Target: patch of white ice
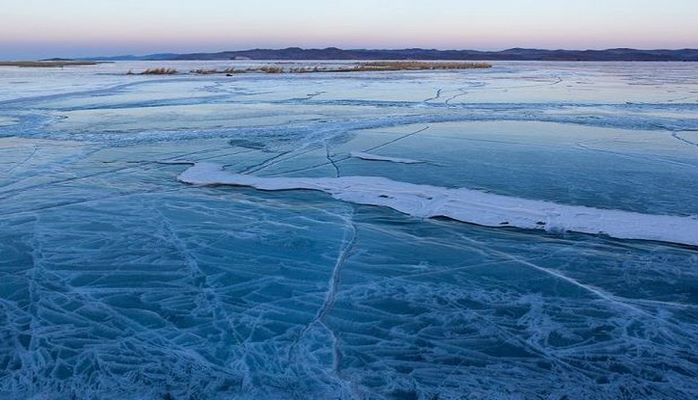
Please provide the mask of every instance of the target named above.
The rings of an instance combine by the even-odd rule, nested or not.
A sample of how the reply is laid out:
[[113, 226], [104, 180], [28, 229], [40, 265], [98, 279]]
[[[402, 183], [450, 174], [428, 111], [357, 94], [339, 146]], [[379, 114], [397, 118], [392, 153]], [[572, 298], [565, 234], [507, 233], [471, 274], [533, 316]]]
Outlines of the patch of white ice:
[[383, 177], [354, 176], [334, 178], [300, 178], [290, 177], [270, 178], [236, 174], [225, 171], [219, 164], [197, 163], [177, 177], [182, 182], [201, 185], [219, 184], [251, 187], [261, 190], [272, 191], [301, 189], [323, 191], [337, 199], [353, 203], [388, 207], [406, 214], [422, 218], [443, 217], [489, 227], [513, 227], [553, 231], [567, 231], [591, 234], [604, 234], [615, 238], [659, 241], [698, 246], [698, 218], [677, 216], [644, 214], [618, 210], [599, 209], [581, 206], [562, 205], [550, 202], [510, 197], [462, 188], [455, 189], [395, 181]]
[[385, 156], [376, 155], [364, 152], [351, 152], [350, 155], [351, 157], [365, 160], [374, 161], [383, 161], [397, 163], [410, 164], [414, 164], [423, 163], [423, 161], [415, 160], [411, 159], [391, 157]]
[[9, 126], [17, 123], [17, 120], [13, 118], [10, 117], [0, 116], [0, 127], [3, 126]]

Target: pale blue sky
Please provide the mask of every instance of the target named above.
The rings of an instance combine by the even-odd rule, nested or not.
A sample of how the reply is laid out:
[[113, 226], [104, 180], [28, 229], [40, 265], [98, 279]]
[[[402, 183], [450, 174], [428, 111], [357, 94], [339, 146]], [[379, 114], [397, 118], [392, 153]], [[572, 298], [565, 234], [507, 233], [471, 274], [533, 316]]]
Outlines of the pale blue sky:
[[259, 47], [318, 47], [335, 46], [347, 48], [400, 48], [409, 47], [499, 49], [515, 47], [564, 48], [606, 48], [613, 47], [668, 48], [698, 47], [698, 0], [575, 0], [375, 0], [267, 0], [263, 1], [213, 0], [180, 1], [176, 0], [0, 0], [0, 59], [150, 53], [155, 52], [232, 50]]

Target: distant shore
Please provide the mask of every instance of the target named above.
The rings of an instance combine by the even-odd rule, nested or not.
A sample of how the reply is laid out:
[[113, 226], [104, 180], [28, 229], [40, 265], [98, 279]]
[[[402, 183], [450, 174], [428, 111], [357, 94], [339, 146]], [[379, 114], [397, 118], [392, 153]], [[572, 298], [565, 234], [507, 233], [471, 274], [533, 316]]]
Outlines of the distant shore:
[[0, 66], [20, 67], [27, 68], [60, 68], [68, 66], [85, 66], [96, 65], [104, 62], [89, 60], [39, 60], [37, 61], [0, 61]]
[[[230, 76], [237, 74], [253, 73], [286, 74], [320, 73], [324, 72], [329, 73], [370, 72], [395, 71], [452, 70], [479, 69], [491, 68], [492, 64], [487, 63], [463, 62], [405, 61], [383, 61], [379, 62], [368, 62], [330, 67], [321, 65], [288, 67], [279, 64], [281, 63], [243, 68], [232, 67], [221, 69], [195, 69], [187, 73], [200, 75], [223, 74]], [[174, 68], [163, 67], [149, 68], [137, 74], [130, 70], [126, 75], [173, 75], [183, 73]]]

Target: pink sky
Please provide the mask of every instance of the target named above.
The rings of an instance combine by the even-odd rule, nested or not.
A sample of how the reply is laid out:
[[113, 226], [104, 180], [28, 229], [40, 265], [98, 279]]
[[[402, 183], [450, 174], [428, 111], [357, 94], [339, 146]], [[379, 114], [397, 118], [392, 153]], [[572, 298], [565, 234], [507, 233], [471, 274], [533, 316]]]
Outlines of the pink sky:
[[352, 1], [314, 0], [247, 2], [220, 0], [179, 1], [151, 0], [61, 0], [25, 0], [3, 5], [3, 22], [0, 26], [0, 58], [100, 55], [178, 51], [209, 51], [267, 47], [300, 46], [304, 47], [387, 48], [421, 47], [442, 48], [502, 49], [512, 47], [563, 48], [608, 48], [612, 47], [665, 48], [698, 47], [698, 2], [683, 0], [650, 1], [642, 0], [618, 0], [569, 2], [546, 0], [500, 0], [492, 1], [444, 0], [435, 1], [413, 0]]

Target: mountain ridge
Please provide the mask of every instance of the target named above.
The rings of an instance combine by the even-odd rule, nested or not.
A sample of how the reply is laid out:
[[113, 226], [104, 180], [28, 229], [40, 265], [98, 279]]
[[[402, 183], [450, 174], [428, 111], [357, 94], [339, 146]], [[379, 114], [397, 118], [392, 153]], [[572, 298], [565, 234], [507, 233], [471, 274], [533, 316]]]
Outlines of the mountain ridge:
[[87, 60], [175, 61], [194, 60], [284, 60], [288, 61], [301, 60], [455, 60], [469, 61], [476, 60], [509, 61], [671, 61], [698, 62], [698, 49], [653, 49], [649, 50], [626, 48], [616, 48], [600, 50], [582, 50], [513, 48], [497, 51], [463, 50], [443, 50], [418, 48], [398, 49], [341, 49], [334, 47], [319, 49], [306, 49], [298, 47], [290, 47], [282, 49], [265, 49], [259, 48], [246, 50], [186, 53], [160, 53], [141, 56], [129, 55], [105, 57], [91, 57]]

